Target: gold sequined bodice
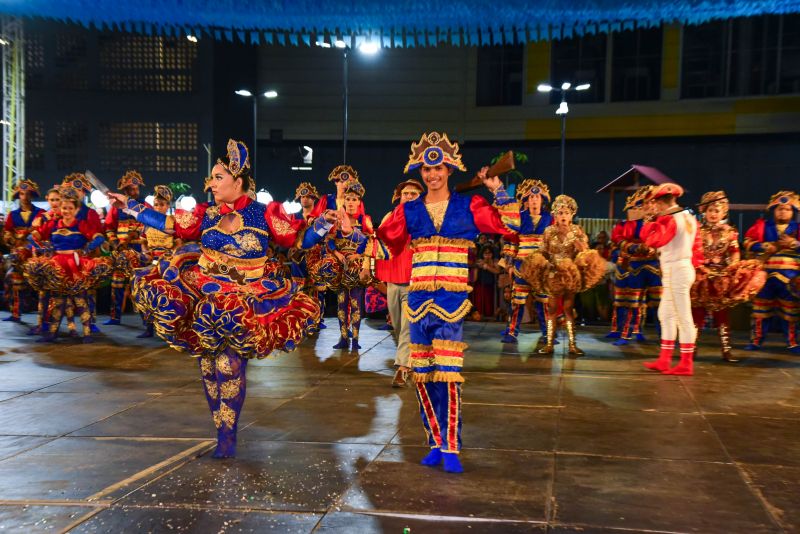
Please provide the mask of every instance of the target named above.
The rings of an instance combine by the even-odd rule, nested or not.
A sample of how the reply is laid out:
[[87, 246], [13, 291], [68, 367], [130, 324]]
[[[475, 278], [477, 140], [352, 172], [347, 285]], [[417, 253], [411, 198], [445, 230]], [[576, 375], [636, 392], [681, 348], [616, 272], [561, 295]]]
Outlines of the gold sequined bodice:
[[733, 262], [733, 254], [739, 250], [738, 241], [738, 232], [730, 226], [726, 224], [720, 224], [712, 226], [708, 224], [703, 224], [700, 228], [700, 235], [702, 244], [704, 257], [707, 262], [707, 267], [714, 269], [723, 269]]
[[543, 235], [542, 251], [548, 258], [551, 262], [564, 258], [574, 259], [581, 249], [578, 248], [580, 243], [588, 244], [588, 238], [580, 226], [571, 223], [569, 228], [565, 234], [561, 234], [558, 230], [556, 226], [551, 226], [546, 229]]
[[441, 229], [446, 211], [449, 204], [449, 199], [443, 201], [432, 203], [426, 203], [425, 206], [428, 213], [437, 231], [440, 231]]

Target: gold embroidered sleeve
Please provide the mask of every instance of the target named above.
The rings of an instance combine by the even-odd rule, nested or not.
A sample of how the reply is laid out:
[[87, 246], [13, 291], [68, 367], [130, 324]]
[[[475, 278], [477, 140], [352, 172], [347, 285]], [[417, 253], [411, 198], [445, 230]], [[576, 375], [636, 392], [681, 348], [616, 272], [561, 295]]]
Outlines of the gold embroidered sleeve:
[[277, 234], [281, 236], [290, 236], [295, 232], [291, 225], [286, 221], [277, 217], [272, 216], [271, 219], [271, 226], [273, 231]]

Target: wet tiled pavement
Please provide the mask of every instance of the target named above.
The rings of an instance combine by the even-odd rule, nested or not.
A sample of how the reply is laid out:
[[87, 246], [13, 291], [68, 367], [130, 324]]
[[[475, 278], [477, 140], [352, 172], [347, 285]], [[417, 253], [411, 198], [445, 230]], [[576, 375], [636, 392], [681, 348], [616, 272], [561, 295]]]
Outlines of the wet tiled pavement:
[[524, 334], [517, 349], [499, 344], [500, 324], [468, 323], [464, 415], [464, 475], [451, 475], [418, 464], [426, 451], [413, 390], [390, 388], [395, 345], [387, 333], [363, 326], [360, 355], [330, 349], [339, 336], [332, 328], [302, 344], [297, 352], [251, 363], [237, 459], [211, 460], [214, 429], [200, 386], [196, 363], [155, 340], [135, 340], [137, 320], [129, 315], [126, 326], [106, 328], [96, 344], [88, 347], [66, 339], [55, 345], [32, 344], [24, 325], [0, 323], [0, 532], [404, 532], [515, 532], [591, 533], [668, 532], [725, 533], [800, 532], [800, 357], [788, 355], [775, 343], [733, 365], [720, 362], [711, 333], [703, 335], [695, 377], [671, 377], [649, 374], [640, 364], [655, 352], [655, 342], [618, 349], [606, 343], [599, 328], [581, 330], [579, 342], [588, 355], [578, 360], [564, 356], [562, 344], [554, 358], [532, 354], [536, 334]]

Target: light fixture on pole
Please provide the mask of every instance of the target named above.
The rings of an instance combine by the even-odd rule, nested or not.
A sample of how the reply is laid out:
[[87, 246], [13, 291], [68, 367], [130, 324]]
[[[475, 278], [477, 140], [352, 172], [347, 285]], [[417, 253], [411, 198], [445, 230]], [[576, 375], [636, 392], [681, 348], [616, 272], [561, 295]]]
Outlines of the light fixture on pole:
[[573, 87], [572, 82], [563, 82], [558, 88], [549, 83], [542, 83], [537, 86], [537, 91], [545, 93], [554, 92], [559, 92], [561, 95], [561, 100], [559, 106], [554, 113], [561, 117], [561, 151], [560, 180], [560, 194], [564, 194], [565, 184], [565, 148], [566, 126], [566, 120], [569, 109], [566, 96], [569, 91], [583, 91], [588, 90], [592, 85], [588, 83], [580, 84]]
[[[234, 94], [252, 99], [253, 107], [253, 133], [254, 139], [250, 151], [250, 157], [251, 175], [255, 181], [256, 175], [257, 136], [257, 95], [246, 89], [240, 89], [235, 91]], [[274, 99], [278, 97], [278, 91], [271, 89], [264, 92], [262, 96], [268, 99]]]
[[[338, 37], [331, 37], [333, 46], [342, 50], [343, 58], [343, 127], [342, 164], [346, 163], [347, 153], [347, 145], [349, 134], [349, 55], [350, 47], [345, 39]], [[380, 41], [370, 39], [365, 41], [358, 46], [358, 50], [365, 55], [375, 55], [381, 50]], [[316, 45], [325, 48], [330, 48], [332, 45], [323, 39], [316, 41]]]

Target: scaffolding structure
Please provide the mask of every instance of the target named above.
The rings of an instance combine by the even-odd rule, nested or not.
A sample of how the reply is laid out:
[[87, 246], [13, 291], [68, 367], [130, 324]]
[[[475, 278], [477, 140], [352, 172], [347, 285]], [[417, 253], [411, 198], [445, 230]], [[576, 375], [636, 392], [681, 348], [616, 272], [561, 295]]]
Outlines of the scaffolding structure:
[[2, 53], [2, 121], [3, 156], [2, 179], [2, 211], [8, 213], [13, 186], [19, 180], [24, 178], [25, 164], [25, 53], [22, 19], [11, 17], [1, 17], [0, 22], [0, 53]]

